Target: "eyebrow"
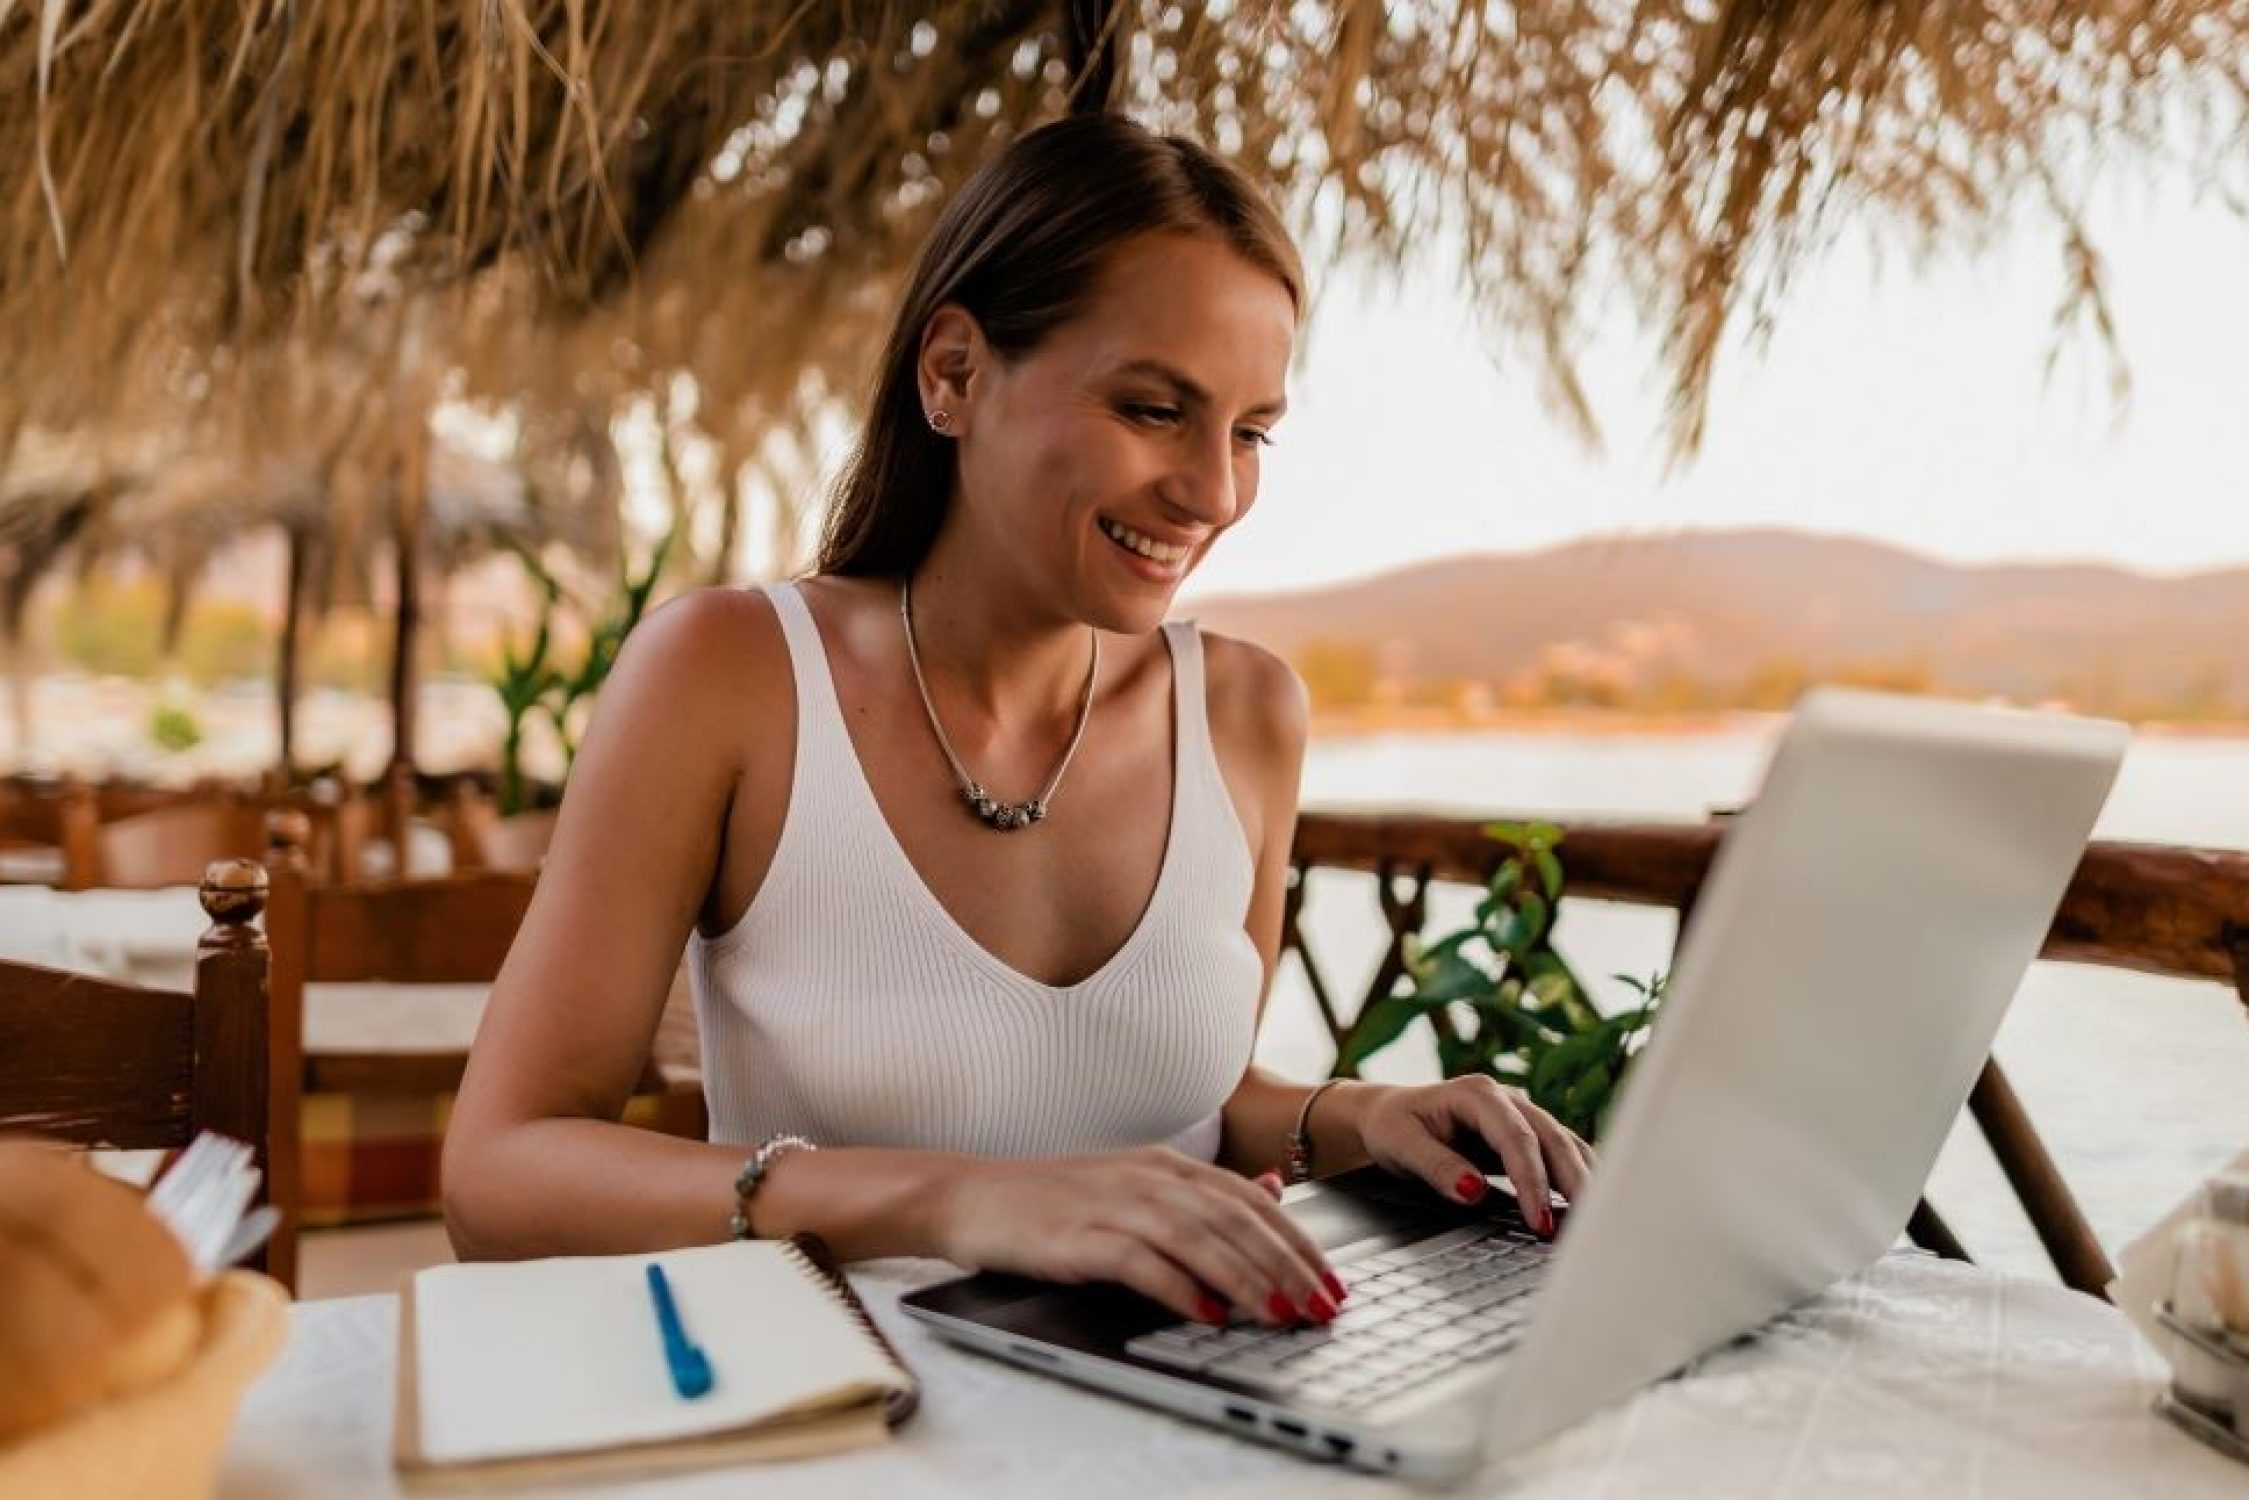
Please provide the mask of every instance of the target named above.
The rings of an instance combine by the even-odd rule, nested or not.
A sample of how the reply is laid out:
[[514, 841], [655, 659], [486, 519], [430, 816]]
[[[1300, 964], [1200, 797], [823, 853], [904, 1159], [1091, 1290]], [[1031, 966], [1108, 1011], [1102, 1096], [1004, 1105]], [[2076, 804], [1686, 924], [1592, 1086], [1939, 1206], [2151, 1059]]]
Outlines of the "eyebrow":
[[[1122, 365], [1113, 373], [1118, 376], [1135, 376], [1154, 379], [1171, 386], [1185, 402], [1205, 406], [1213, 404], [1211, 394], [1183, 372], [1162, 361], [1153, 359], [1138, 359]], [[1267, 415], [1276, 419], [1287, 411], [1286, 398], [1276, 396], [1252, 406], [1244, 415]]]

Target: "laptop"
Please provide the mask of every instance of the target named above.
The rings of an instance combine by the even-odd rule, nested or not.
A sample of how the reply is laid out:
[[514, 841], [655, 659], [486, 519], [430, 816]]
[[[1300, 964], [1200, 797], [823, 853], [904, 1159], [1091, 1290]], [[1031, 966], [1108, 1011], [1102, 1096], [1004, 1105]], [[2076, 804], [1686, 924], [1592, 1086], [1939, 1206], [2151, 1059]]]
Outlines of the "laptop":
[[990, 1272], [936, 1285], [903, 1298], [904, 1311], [965, 1346], [1266, 1441], [1369, 1470], [1444, 1481], [1544, 1439], [1815, 1295], [1894, 1247], [2029, 962], [2036, 956], [2116, 773], [2129, 733], [2114, 722], [1826, 689], [1805, 698], [1776, 749], [1759, 796], [1729, 827], [1676, 956], [1666, 1000], [1601, 1142], [1600, 1164], [1551, 1243], [1539, 1241], [1504, 1192], [1470, 1210], [1370, 1167], [1288, 1190], [1282, 1206], [1320, 1245], [1352, 1294], [1333, 1324], [1303, 1329], [1194, 1325], [1118, 1286], [1060, 1287]]

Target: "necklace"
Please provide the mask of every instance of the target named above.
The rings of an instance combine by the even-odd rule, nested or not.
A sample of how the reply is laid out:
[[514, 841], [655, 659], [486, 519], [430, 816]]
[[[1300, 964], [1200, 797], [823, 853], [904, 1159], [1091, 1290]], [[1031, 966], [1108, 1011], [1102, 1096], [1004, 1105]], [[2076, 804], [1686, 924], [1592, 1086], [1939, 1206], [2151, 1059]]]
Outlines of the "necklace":
[[930, 697], [919, 659], [911, 616], [910, 579], [902, 582], [900, 608], [910, 665], [928, 720], [939, 745], [960, 785], [961, 794], [976, 816], [995, 831], [1016, 831], [1044, 819], [1052, 797], [1087, 728], [1094, 698], [1100, 659], [1099, 631], [1091, 633], [1091, 654], [1076, 728], [1066, 749], [1038, 795], [1023, 803], [1009, 803], [996, 799], [966, 771], [949, 742]]

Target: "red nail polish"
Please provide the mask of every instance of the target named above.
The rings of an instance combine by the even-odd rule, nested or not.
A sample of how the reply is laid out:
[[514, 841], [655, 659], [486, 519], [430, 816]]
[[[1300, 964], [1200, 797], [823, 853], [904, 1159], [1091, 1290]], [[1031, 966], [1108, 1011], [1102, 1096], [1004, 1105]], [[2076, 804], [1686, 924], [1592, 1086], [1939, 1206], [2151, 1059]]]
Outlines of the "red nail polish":
[[1276, 1291], [1270, 1294], [1265, 1305], [1268, 1315], [1277, 1322], [1291, 1323], [1299, 1320], [1299, 1314], [1293, 1303], [1282, 1293]]
[[1331, 1270], [1321, 1270], [1320, 1277], [1323, 1285], [1330, 1298], [1339, 1306], [1349, 1295], [1347, 1288]]
[[1466, 1203], [1473, 1204], [1481, 1201], [1488, 1189], [1487, 1181], [1478, 1173], [1464, 1173], [1456, 1184], [1456, 1193]]
[[1322, 1325], [1332, 1322], [1339, 1312], [1337, 1306], [1325, 1292], [1316, 1291], [1310, 1294], [1306, 1302], [1306, 1314], [1312, 1322]]
[[1226, 1308], [1216, 1298], [1206, 1294], [1199, 1298], [1195, 1315], [1200, 1321], [1215, 1325], [1223, 1325], [1227, 1320]]

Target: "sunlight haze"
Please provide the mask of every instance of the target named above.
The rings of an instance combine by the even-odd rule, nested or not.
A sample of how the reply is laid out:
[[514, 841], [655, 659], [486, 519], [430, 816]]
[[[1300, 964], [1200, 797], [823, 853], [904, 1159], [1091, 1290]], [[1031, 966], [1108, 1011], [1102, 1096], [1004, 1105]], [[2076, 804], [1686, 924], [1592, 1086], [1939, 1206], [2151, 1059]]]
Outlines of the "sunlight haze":
[[2133, 393], [2123, 412], [2110, 402], [2106, 356], [2090, 332], [2073, 333], [2049, 377], [2052, 320], [2062, 284], [2059, 243], [2043, 226], [2020, 230], [1974, 261], [1956, 253], [1925, 269], [1869, 254], [1863, 235], [1846, 233], [1781, 307], [1774, 340], [1761, 352], [1733, 348], [1720, 366], [1704, 452], [1675, 476], [1663, 476], [1662, 383], [1652, 351], [1620, 311], [1585, 357], [1586, 378], [1608, 442], [1591, 454], [1539, 405], [1533, 371], [1511, 350], [1489, 355], [1464, 299], [1432, 272], [1395, 297], [1347, 273], [1320, 298], [1257, 509], [1197, 572], [1193, 596], [1308, 586], [1465, 551], [1523, 551], [1593, 534], [1775, 525], [1872, 537], [1954, 562], [2097, 560], [2166, 574], [2249, 562], [2249, 220], [2213, 200], [2193, 201], [2183, 188], [2109, 191], [2087, 219], [2104, 254]]

